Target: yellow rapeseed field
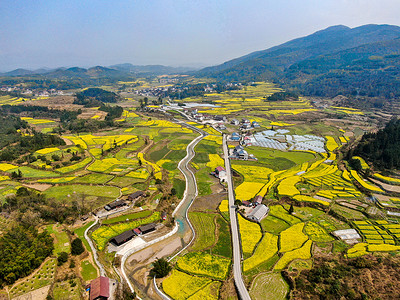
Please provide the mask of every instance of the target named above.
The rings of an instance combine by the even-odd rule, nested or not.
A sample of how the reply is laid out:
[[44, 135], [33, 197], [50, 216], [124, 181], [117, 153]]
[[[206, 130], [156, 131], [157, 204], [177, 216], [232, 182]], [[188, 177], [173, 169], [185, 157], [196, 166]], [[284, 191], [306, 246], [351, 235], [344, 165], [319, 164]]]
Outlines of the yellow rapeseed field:
[[229, 210], [229, 201], [227, 200], [222, 200], [219, 206], [219, 210], [222, 212], [228, 212]]
[[142, 163], [148, 164], [149, 165], [153, 168], [154, 172], [154, 177], [161, 180], [162, 178], [161, 168], [156, 164], [148, 161], [144, 159], [143, 154], [141, 152], [137, 154], [138, 159], [140, 159]]
[[51, 147], [53, 148], [44, 148], [37, 151], [35, 151], [39, 154], [46, 154], [51, 153], [57, 151], [61, 150], [60, 149], [56, 147]]
[[217, 279], [222, 280], [226, 278], [228, 274], [229, 267], [231, 263], [230, 259], [220, 256], [210, 254], [206, 252], [190, 252], [185, 255], [179, 258], [176, 265], [178, 269], [179, 269], [192, 274], [208, 276]]
[[243, 175], [245, 179], [245, 181], [251, 181], [255, 182], [258, 181], [266, 183], [270, 181], [268, 178], [269, 174], [273, 173], [273, 170], [269, 168], [257, 166], [252, 166], [236, 164], [232, 164], [232, 168], [236, 171]]
[[374, 175], [373, 176], [377, 178], [387, 182], [396, 184], [400, 184], [400, 179], [386, 176], [382, 175], [378, 173], [374, 173]]
[[249, 221], [245, 219], [239, 214], [238, 215], [238, 221], [239, 225], [242, 248], [243, 252], [246, 253], [250, 254], [253, 252], [254, 248], [261, 238], [262, 236], [261, 230], [259, 225], [255, 223]]
[[258, 266], [272, 257], [278, 250], [278, 236], [272, 234], [267, 232], [264, 236], [251, 257], [247, 259], [243, 262], [243, 271], [245, 272], [249, 270]]
[[0, 171], [4, 171], [3, 172], [13, 169], [17, 168], [17, 166], [11, 164], [5, 163], [0, 163]]
[[353, 178], [362, 186], [367, 189], [371, 191], [378, 192], [384, 193], [383, 192], [380, 188], [379, 188], [368, 183], [361, 179], [358, 174], [355, 170], [351, 170], [350, 172]]
[[348, 258], [352, 258], [362, 256], [368, 254], [367, 248], [368, 244], [366, 243], [358, 243], [351, 248], [347, 250], [347, 256]]
[[309, 196], [303, 195], [296, 195], [292, 198], [300, 202], [313, 202], [322, 204], [326, 206], [329, 206], [330, 204], [330, 202], [314, 198]]
[[298, 223], [281, 232], [280, 237], [280, 252], [287, 252], [299, 248], [308, 240], [308, 236], [303, 233], [303, 230], [305, 223]]
[[326, 140], [327, 138], [326, 146], [327, 150], [331, 152], [338, 148], [339, 145], [337, 143], [334, 138], [335, 137], [329, 136], [325, 136]]
[[176, 300], [185, 300], [198, 291], [212, 282], [212, 280], [206, 277], [192, 276], [183, 272], [177, 271], [179, 270], [173, 269], [170, 276], [163, 280], [162, 285], [164, 292], [171, 297]]
[[312, 241], [308, 240], [302, 247], [285, 253], [284, 254], [277, 263], [274, 268], [276, 270], [280, 270], [286, 267], [287, 264], [295, 259], [307, 259], [311, 258], [311, 251]]
[[260, 190], [264, 185], [263, 183], [255, 182], [244, 182], [238, 186], [235, 190], [236, 198], [243, 201], [247, 200], [251, 200]]
[[225, 167], [224, 166], [225, 164], [223, 159], [217, 154], [208, 154], [209, 158], [209, 162], [206, 163], [207, 167], [208, 167], [213, 171], [219, 166]]
[[278, 186], [278, 194], [280, 195], [284, 195], [294, 197], [292, 196], [300, 194], [299, 190], [294, 186], [301, 180], [301, 177], [299, 176], [292, 176], [282, 180]]

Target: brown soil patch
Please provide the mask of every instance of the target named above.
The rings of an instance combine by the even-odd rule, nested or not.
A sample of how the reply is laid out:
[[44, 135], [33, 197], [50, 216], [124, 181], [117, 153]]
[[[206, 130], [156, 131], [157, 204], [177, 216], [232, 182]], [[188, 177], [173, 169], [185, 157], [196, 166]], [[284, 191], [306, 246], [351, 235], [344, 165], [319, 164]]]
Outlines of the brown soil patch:
[[[199, 197], [195, 199], [190, 209], [190, 211], [217, 211], [219, 205], [222, 200], [227, 199], [228, 196], [226, 192], [220, 188], [219, 188], [217, 193], [214, 192], [210, 195]], [[218, 186], [220, 186], [219, 183]], [[213, 188], [215, 185], [212, 188], [213, 191]]]
[[30, 188], [35, 189], [42, 192], [46, 190], [51, 187], [53, 186], [50, 184], [42, 184], [36, 183], [34, 184], [23, 184], [23, 186]]
[[28, 293], [11, 299], [15, 300], [45, 300], [48, 294], [49, 288], [50, 290], [50, 285], [43, 287]]

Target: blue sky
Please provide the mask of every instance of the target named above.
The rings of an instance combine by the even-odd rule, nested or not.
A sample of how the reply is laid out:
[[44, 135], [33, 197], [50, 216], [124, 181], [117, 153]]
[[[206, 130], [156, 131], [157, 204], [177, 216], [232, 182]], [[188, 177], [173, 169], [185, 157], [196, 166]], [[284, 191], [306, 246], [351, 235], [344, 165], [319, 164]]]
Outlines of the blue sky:
[[134, 64], [160, 64], [176, 66], [201, 65], [213, 65], [259, 50], [265, 49], [333, 25], [343, 24], [352, 27], [370, 23], [400, 25], [400, 1], [396, 0], [220, 0], [80, 0], [46, 0], [0, 0], [0, 71], [6, 71], [20, 67], [32, 69], [42, 67], [108, 65], [128, 62]]

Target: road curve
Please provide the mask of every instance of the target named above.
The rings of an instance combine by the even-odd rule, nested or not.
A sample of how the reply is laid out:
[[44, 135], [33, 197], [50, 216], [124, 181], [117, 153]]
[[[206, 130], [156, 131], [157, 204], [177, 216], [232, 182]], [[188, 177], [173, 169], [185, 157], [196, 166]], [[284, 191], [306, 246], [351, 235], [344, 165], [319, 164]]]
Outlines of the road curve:
[[245, 300], [251, 300], [250, 296], [244, 284], [242, 275], [241, 266], [241, 246], [239, 234], [237, 217], [236, 210], [234, 203], [235, 201], [235, 197], [233, 187], [231, 167], [230, 165], [228, 148], [226, 139], [226, 135], [224, 133], [223, 138], [223, 148], [225, 163], [225, 167], [227, 175], [228, 194], [229, 202], [229, 211], [231, 226], [232, 237], [233, 257], [233, 266], [235, 286], [236, 286], [240, 299]]
[[98, 223], [98, 218], [99, 217], [95, 216], [95, 222], [85, 230], [84, 235], [85, 238], [89, 244], [91, 248], [93, 256], [93, 258], [99, 268], [100, 272], [100, 276], [106, 276], [106, 273], [104, 268], [98, 259], [97, 251], [91, 239], [89, 238], [88, 233], [89, 230]]
[[[182, 122], [177, 122], [202, 134], [196, 138], [187, 146], [186, 150], [187, 154], [178, 164], [178, 168], [185, 177], [186, 185], [185, 191], [182, 199], [172, 214], [178, 222], [181, 231], [185, 232], [189, 227], [192, 232], [192, 237], [189, 243], [182, 248], [181, 250], [168, 260], [169, 261], [178, 255], [192, 243], [195, 237], [195, 231], [188, 217], [188, 211], [192, 203], [197, 196], [198, 192], [195, 176], [188, 166], [195, 155], [194, 147], [208, 134], [198, 128]], [[132, 249], [122, 256], [121, 263], [122, 275], [133, 294], [134, 291], [133, 286], [124, 270], [124, 266], [128, 257], [140, 249]], [[167, 299], [171, 299], [161, 291], [160, 291], [156, 285], [155, 278], [153, 278], [156, 291], [162, 299]], [[160, 241], [170, 236], [171, 236], [172, 231], [158, 240]], [[177, 233], [175, 229], [172, 233]], [[179, 227], [176, 224], [176, 230]]]

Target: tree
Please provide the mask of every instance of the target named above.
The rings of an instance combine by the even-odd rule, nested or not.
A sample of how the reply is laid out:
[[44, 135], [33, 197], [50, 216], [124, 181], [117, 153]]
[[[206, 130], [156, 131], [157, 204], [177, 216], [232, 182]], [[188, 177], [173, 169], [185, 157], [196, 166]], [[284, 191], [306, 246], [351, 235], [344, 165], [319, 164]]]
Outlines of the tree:
[[64, 252], [60, 252], [57, 259], [58, 261], [58, 265], [60, 266], [66, 262], [68, 261], [68, 253]]
[[290, 213], [288, 214], [293, 214], [294, 210], [293, 204], [291, 204], [288, 212]]
[[81, 240], [82, 239], [76, 238], [72, 241], [71, 246], [71, 254], [74, 255], [78, 255], [82, 254], [85, 250], [85, 249]]
[[177, 192], [175, 188], [172, 188], [171, 191], [171, 195], [173, 196], [177, 194]]
[[163, 258], [160, 258], [153, 263], [153, 267], [150, 272], [150, 276], [152, 277], [161, 278], [167, 276], [172, 269], [172, 268], [169, 262]]

